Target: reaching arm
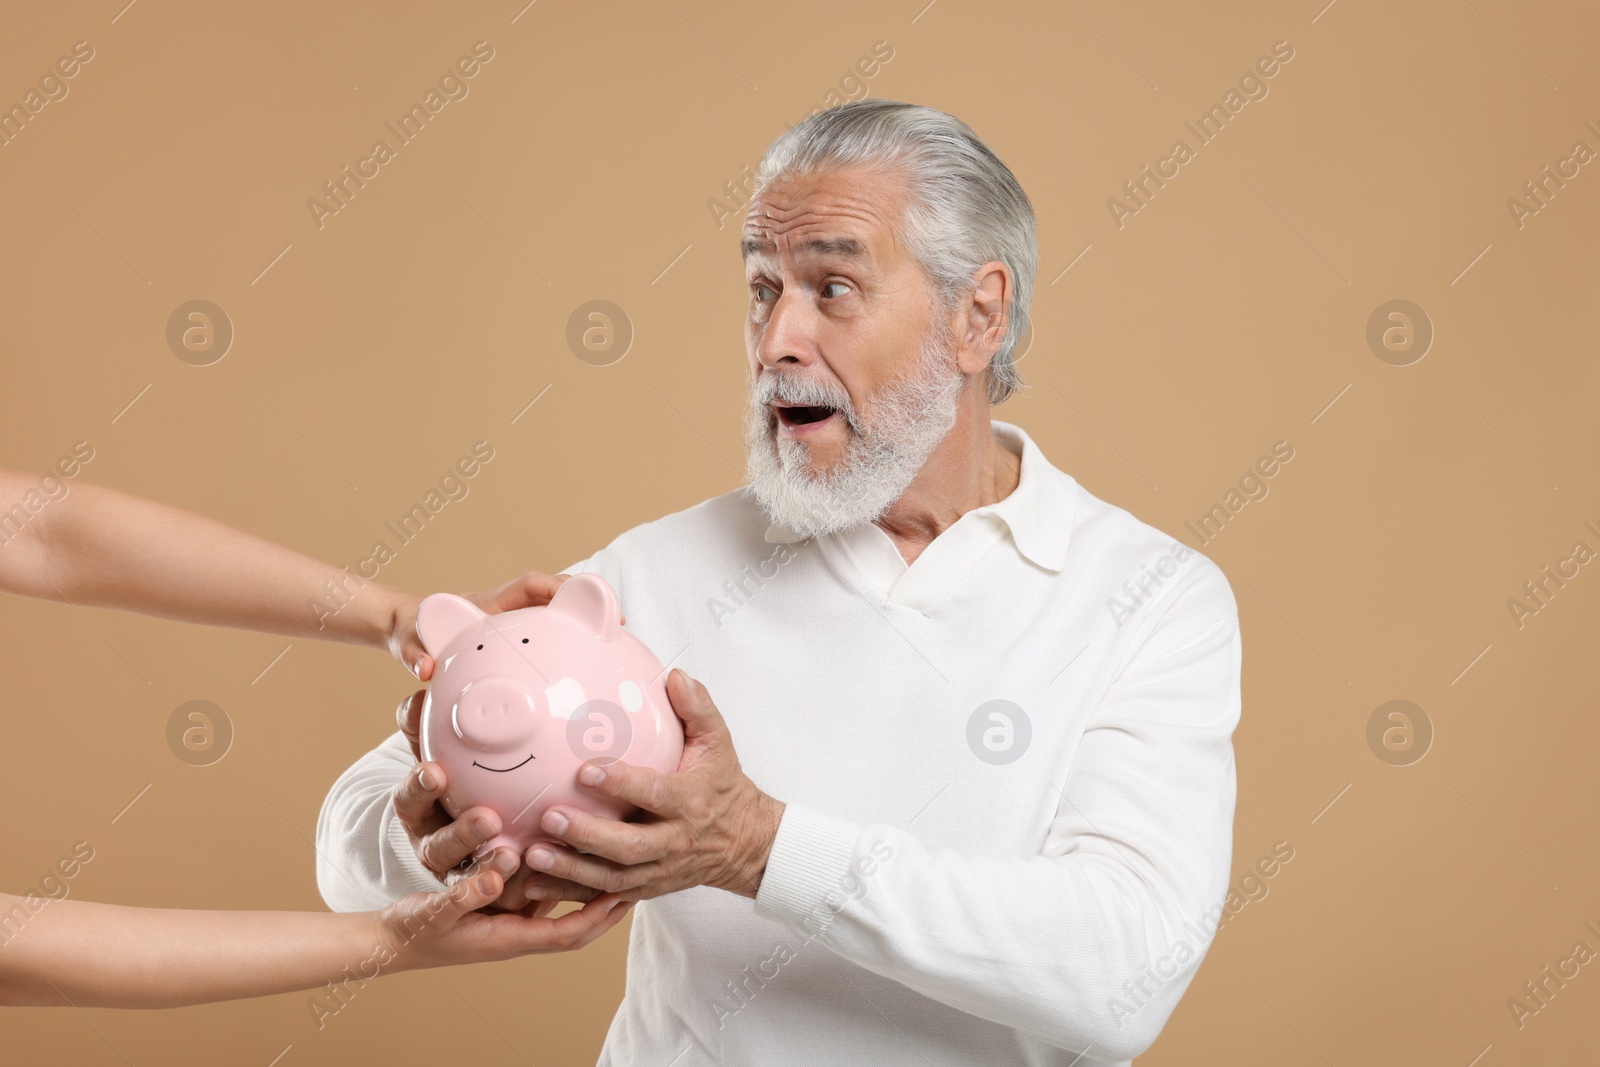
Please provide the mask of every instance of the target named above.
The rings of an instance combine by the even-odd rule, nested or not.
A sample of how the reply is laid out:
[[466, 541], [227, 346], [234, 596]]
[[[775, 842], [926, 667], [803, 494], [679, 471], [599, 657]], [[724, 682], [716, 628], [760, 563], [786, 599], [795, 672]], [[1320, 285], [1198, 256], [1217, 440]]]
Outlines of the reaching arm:
[[615, 897], [603, 897], [556, 919], [476, 912], [500, 893], [500, 874], [488, 870], [445, 891], [407, 897], [377, 912], [343, 915], [303, 912], [238, 912], [125, 907], [98, 903], [0, 895], [0, 1005], [149, 1008], [170, 1007], [286, 992], [354, 978], [369, 980], [383, 973], [578, 948], [604, 933], [627, 913]]
[[[420, 598], [191, 512], [104, 487], [82, 483], [44, 502], [32, 477], [0, 469], [0, 591], [81, 605], [112, 607], [191, 622], [367, 645], [387, 650], [422, 681], [430, 680], [434, 663], [422, 647], [415, 625]], [[489, 613], [546, 604], [560, 581], [532, 570], [493, 589], [467, 594], [467, 598]], [[15, 502], [35, 497], [36, 511]]]
[[[297, 637], [327, 639], [389, 649], [415, 671], [420, 647], [401, 649], [414, 626], [417, 598], [208, 518], [187, 511], [101, 486], [77, 483], [21, 522], [0, 527], [0, 591], [75, 604], [118, 608], [196, 623], [251, 629]], [[0, 516], [16, 514], [25, 495], [37, 491], [37, 478], [0, 469]]]

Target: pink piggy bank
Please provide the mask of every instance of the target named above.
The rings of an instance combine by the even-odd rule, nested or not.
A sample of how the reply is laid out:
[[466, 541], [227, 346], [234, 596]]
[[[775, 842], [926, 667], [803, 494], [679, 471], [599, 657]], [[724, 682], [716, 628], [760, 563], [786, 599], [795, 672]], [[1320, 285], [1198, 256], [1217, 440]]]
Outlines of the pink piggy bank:
[[421, 601], [417, 623], [421, 642], [436, 664], [422, 712], [420, 742], [424, 760], [440, 762], [449, 778], [442, 805], [453, 818], [472, 806], [487, 806], [500, 814], [503, 832], [477, 850], [479, 857], [504, 844], [522, 853], [533, 843], [551, 840], [539, 827], [544, 812], [553, 805], [568, 805], [606, 817], [625, 819], [632, 808], [578, 786], [575, 773], [586, 760], [620, 760], [668, 774], [677, 770], [683, 742], [682, 727], [668, 700], [662, 664], [644, 643], [621, 626], [619, 600], [609, 583], [594, 574], [577, 574], [564, 581], [548, 605], [489, 615], [459, 595], [434, 594]]

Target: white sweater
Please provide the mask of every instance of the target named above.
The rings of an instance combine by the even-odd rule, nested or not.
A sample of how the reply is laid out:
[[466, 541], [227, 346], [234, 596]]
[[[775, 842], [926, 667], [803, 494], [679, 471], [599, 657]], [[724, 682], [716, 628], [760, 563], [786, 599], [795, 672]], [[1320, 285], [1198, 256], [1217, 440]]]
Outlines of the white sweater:
[[[600, 1059], [618, 1067], [724, 1065], [1126, 1064], [1153, 1042], [1203, 959], [1227, 894], [1236, 785], [1231, 737], [1240, 715], [1240, 636], [1233, 592], [1214, 563], [1088, 492], [1050, 463], [1021, 428], [992, 419], [997, 438], [1022, 457], [1020, 484], [1006, 500], [965, 513], [907, 566], [888, 536], [873, 523], [807, 541], [768, 523], [745, 487], [635, 528], [566, 572], [598, 572], [617, 588], [629, 625], [662, 659], [704, 682], [728, 723], [743, 767], [758, 786], [787, 805], [756, 901], [703, 887], [640, 903], [633, 918], [625, 993]], [[413, 761], [398, 732], [338, 778], [317, 823], [319, 889], [333, 910], [366, 909], [438, 884], [414, 856], [389, 797]]]

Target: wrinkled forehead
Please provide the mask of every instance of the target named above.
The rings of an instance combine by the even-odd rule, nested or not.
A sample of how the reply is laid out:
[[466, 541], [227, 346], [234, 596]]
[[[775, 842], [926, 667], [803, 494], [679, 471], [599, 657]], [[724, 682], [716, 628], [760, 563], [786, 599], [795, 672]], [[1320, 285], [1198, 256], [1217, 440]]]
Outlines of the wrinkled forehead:
[[837, 259], [868, 266], [891, 256], [900, 212], [901, 180], [888, 172], [851, 170], [776, 179], [753, 200], [745, 218], [740, 250], [746, 264], [783, 259]]

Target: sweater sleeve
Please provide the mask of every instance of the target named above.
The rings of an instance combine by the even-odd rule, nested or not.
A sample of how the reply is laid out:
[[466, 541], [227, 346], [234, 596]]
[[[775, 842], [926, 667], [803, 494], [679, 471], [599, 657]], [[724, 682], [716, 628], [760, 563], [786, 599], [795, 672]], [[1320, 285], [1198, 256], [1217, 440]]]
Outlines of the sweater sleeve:
[[1235, 782], [1232, 735], [1240, 714], [1241, 645], [1236, 605], [1222, 572], [1206, 561], [1206, 575], [1175, 592], [1168, 609], [1133, 653], [1091, 718], [1071, 763], [1051, 776], [1053, 815], [1038, 855], [1000, 856], [929, 847], [909, 832], [883, 824], [859, 825], [790, 803], [782, 818], [756, 900], [757, 913], [803, 926], [842, 957], [961, 1011], [1021, 1030], [1053, 1046], [1111, 1061], [1133, 1059], [1152, 1044], [1197, 970], [1216, 927], [1230, 874]]
[[404, 735], [398, 731], [362, 757], [336, 780], [319, 811], [316, 832], [317, 880], [320, 893], [330, 909], [336, 912], [375, 910], [413, 891], [437, 891], [444, 886], [418, 859], [393, 804], [393, 791], [416, 764]]

